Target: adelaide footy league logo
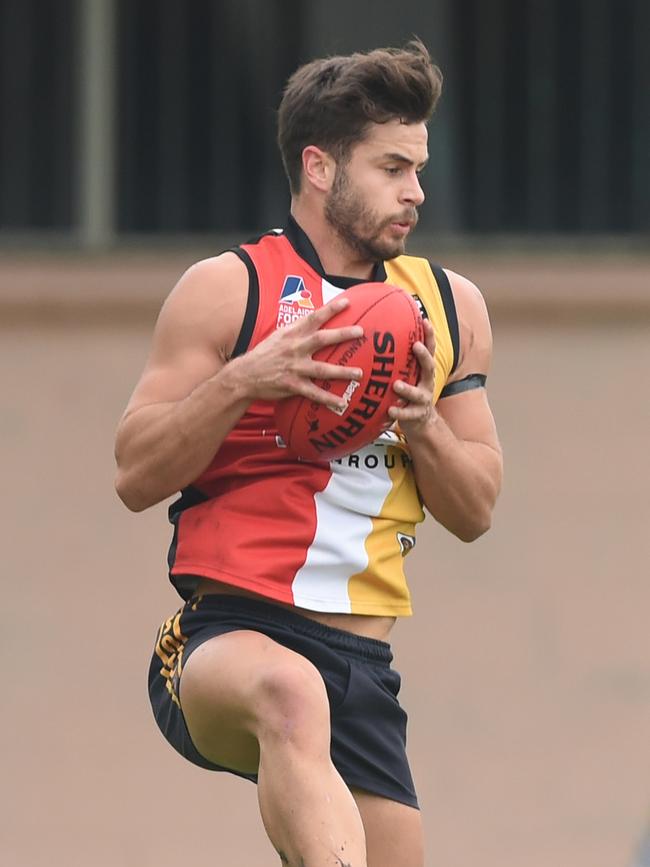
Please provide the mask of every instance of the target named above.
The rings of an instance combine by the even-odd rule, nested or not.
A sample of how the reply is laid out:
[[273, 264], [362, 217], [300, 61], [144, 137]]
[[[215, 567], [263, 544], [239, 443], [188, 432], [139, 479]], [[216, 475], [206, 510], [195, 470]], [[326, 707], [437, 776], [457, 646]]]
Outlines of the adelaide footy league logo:
[[279, 301], [277, 328], [284, 327], [310, 314], [315, 309], [311, 292], [306, 286], [302, 277], [294, 275], [286, 275]]

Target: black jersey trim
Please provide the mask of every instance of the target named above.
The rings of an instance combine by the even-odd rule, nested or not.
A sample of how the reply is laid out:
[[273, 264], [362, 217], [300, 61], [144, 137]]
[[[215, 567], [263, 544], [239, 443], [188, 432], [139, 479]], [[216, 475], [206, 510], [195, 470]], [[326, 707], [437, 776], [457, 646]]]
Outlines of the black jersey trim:
[[428, 262], [434, 275], [440, 291], [453, 349], [453, 362], [450, 372], [451, 374], [458, 366], [460, 345], [459, 328], [456, 306], [448, 276], [441, 266]]
[[248, 273], [248, 291], [246, 308], [241, 328], [230, 358], [234, 358], [246, 352], [251, 340], [259, 309], [259, 282], [256, 269], [248, 253], [240, 247], [234, 247], [229, 252], [236, 254], [246, 266]]
[[279, 237], [286, 233], [283, 228], [273, 228], [261, 233], [256, 235], [253, 237], [246, 240], [242, 245], [255, 245], [259, 243], [263, 238], [270, 236]]
[[485, 387], [487, 376], [482, 374], [470, 374], [462, 379], [446, 384], [442, 390], [439, 397], [443, 398], [470, 390]]
[[168, 509], [168, 518], [170, 522], [174, 527], [173, 535], [168, 552], [167, 560], [170, 571], [175, 563], [178, 540], [179, 519], [182, 512], [191, 507], [207, 501], [209, 497], [198, 489], [190, 485], [181, 491], [181, 496], [170, 505]]

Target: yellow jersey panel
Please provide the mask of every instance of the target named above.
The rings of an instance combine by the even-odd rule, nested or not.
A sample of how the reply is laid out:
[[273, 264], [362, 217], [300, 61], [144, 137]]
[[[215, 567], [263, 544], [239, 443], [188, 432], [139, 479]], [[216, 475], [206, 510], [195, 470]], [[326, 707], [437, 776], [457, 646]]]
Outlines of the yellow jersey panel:
[[435, 349], [435, 377], [434, 402], [437, 400], [453, 369], [458, 355], [457, 322], [449, 283], [441, 268], [437, 279], [429, 262], [423, 258], [402, 256], [385, 263], [388, 283], [399, 286], [420, 301], [434, 330], [436, 344]]

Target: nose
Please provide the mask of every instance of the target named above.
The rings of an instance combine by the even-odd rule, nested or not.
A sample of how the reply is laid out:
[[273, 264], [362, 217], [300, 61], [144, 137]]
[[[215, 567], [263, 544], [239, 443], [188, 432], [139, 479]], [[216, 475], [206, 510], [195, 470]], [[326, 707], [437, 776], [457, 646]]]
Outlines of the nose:
[[412, 206], [418, 207], [425, 201], [425, 195], [420, 183], [418, 174], [413, 170], [408, 177], [409, 183], [404, 189], [401, 200], [403, 204], [414, 205]]

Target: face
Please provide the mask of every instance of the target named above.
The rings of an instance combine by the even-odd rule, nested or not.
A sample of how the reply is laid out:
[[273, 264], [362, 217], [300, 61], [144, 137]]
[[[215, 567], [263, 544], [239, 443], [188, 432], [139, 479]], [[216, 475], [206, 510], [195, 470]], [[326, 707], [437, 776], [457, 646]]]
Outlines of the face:
[[373, 124], [364, 140], [353, 147], [349, 160], [337, 166], [334, 182], [325, 202], [325, 218], [343, 241], [359, 255], [368, 261], [389, 260], [404, 253], [406, 238], [417, 222], [418, 216], [417, 209], [425, 199], [418, 177], [428, 159], [426, 126], [422, 124], [403, 124], [396, 120], [383, 124]]

